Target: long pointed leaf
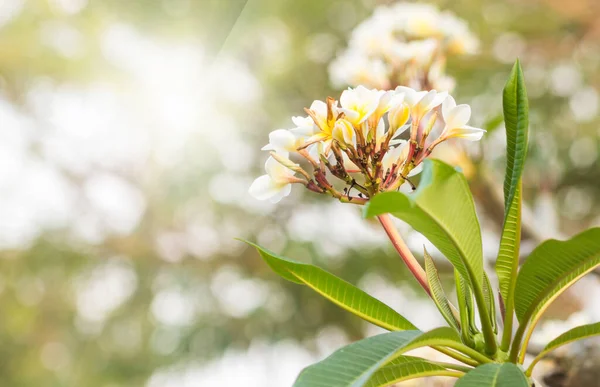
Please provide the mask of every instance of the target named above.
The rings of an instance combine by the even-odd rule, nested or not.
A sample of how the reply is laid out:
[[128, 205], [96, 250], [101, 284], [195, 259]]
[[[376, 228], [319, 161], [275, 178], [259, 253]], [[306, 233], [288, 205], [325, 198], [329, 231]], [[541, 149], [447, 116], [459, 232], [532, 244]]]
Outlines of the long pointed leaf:
[[413, 339], [421, 335], [421, 331], [401, 331], [382, 334], [364, 339], [339, 349], [327, 358], [304, 369], [294, 384], [294, 387], [357, 387], [364, 386], [376, 371], [397, 356], [397, 352]]
[[492, 361], [461, 343], [456, 331], [449, 327], [442, 327], [424, 333], [419, 331], [405, 331], [385, 333], [362, 340], [342, 348], [323, 360], [304, 369], [296, 381], [293, 387], [357, 387], [364, 386], [379, 369], [386, 365], [392, 365], [404, 353], [414, 349], [428, 346], [435, 347], [439, 346], [451, 348], [485, 362]]
[[[518, 275], [515, 293], [515, 311], [520, 324], [511, 348], [511, 359], [516, 361], [519, 351], [521, 351], [520, 361], [524, 359], [525, 350], [532, 332], [543, 313], [551, 303], [570, 286], [586, 274], [600, 265], [600, 228], [592, 228], [566, 241], [549, 240], [536, 247], [523, 265]], [[523, 349], [519, 348], [521, 340], [527, 328], [527, 334], [523, 343]]]
[[480, 366], [469, 372], [456, 382], [455, 387], [531, 387], [523, 371], [513, 363], [505, 363], [501, 364], [495, 363]]
[[366, 385], [366, 387], [386, 387], [404, 381], [419, 378], [433, 376], [447, 376], [460, 377], [463, 373], [455, 371], [450, 371], [441, 366], [422, 359], [411, 357], [405, 357], [401, 356], [388, 365], [381, 368], [373, 375]]
[[538, 354], [531, 364], [528, 370], [529, 374], [534, 367], [545, 355], [561, 346], [583, 339], [595, 336], [600, 335], [600, 322], [576, 327], [562, 334], [547, 344], [545, 348]]
[[515, 312], [520, 323], [526, 323], [533, 314], [545, 307], [546, 303], [553, 300], [561, 293], [574, 281], [600, 264], [600, 228], [592, 228], [566, 241], [549, 240], [536, 247], [522, 266], [517, 279], [515, 305]]
[[283, 278], [293, 282], [306, 285], [344, 309], [369, 322], [388, 330], [416, 330], [415, 326], [387, 305], [347, 282], [320, 268], [309, 264], [296, 262], [278, 255], [253, 243], [244, 241], [250, 245], [256, 248], [261, 256], [272, 269]]
[[438, 272], [433, 261], [433, 260], [426, 250], [424, 250], [425, 267], [429, 285], [430, 285], [432, 297], [441, 314], [451, 327], [460, 332], [460, 325], [454, 316], [452, 308], [446, 296], [439, 278]]
[[517, 59], [503, 91], [503, 110], [505, 122], [507, 143], [506, 155], [507, 161], [504, 185], [505, 213], [498, 256], [496, 263], [496, 271], [499, 281], [500, 293], [506, 307], [505, 324], [505, 329], [502, 340], [501, 348], [506, 351], [509, 346], [512, 333], [514, 302], [514, 292], [519, 263], [519, 257], [521, 233], [521, 213], [522, 189], [521, 177], [526, 157], [528, 142], [528, 100], [522, 72], [519, 61]]
[[510, 76], [505, 86], [503, 93], [503, 110], [505, 122], [507, 139], [507, 161], [506, 174], [504, 184], [505, 208], [505, 213], [508, 213], [518, 187], [526, 157], [528, 141], [528, 127], [529, 123], [528, 114], [529, 107], [522, 69], [518, 58], [514, 65]]

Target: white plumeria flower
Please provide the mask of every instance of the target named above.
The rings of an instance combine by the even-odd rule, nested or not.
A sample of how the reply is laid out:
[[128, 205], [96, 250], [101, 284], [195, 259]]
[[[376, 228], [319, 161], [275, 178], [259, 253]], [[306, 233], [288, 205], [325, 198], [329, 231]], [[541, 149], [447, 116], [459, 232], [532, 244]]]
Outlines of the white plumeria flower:
[[446, 92], [437, 92], [436, 90], [426, 91], [417, 91], [411, 88], [403, 86], [399, 86], [394, 90], [398, 93], [404, 95], [404, 102], [410, 106], [411, 110], [411, 116], [414, 121], [418, 121], [427, 113], [442, 103], [449, 94]]
[[438, 40], [430, 38], [431, 39], [419, 40], [410, 42], [406, 45], [407, 51], [416, 63], [424, 66], [429, 64], [431, 62], [437, 48], [438, 48], [439, 44]]
[[445, 126], [439, 138], [443, 140], [456, 137], [466, 139], [472, 141], [476, 141], [480, 140], [486, 131], [482, 129], [473, 127], [466, 125], [470, 119], [471, 113], [471, 109], [469, 105], [463, 104], [457, 106], [453, 96], [448, 96], [442, 105], [442, 114], [445, 122]]
[[299, 146], [303, 143], [303, 139], [295, 136], [290, 130], [282, 129], [277, 130], [273, 131], [269, 134], [269, 144], [265, 145], [261, 150], [265, 150], [274, 151], [288, 158], [289, 152], [295, 152]]
[[355, 125], [359, 125], [371, 116], [378, 108], [381, 95], [380, 90], [370, 90], [361, 85], [353, 89], [351, 87], [343, 92], [340, 98], [341, 108], [340, 110], [344, 113], [348, 121]]
[[368, 56], [380, 56], [385, 54], [387, 47], [394, 42], [393, 29], [393, 21], [387, 14], [376, 14], [371, 18], [362, 23], [353, 30], [350, 39], [350, 45], [361, 48]]
[[[455, 55], [473, 54], [477, 51], [478, 39], [472, 33], [465, 22], [449, 12], [442, 12], [434, 6], [429, 5], [400, 2], [392, 6], [378, 6], [372, 16], [361, 23], [353, 30], [346, 50], [339, 55], [331, 64], [329, 70], [332, 83], [337, 87], [362, 85], [386, 89], [397, 82], [399, 76], [405, 84], [421, 89], [424, 81], [418, 74], [427, 70], [432, 60], [439, 56], [445, 58], [448, 54]], [[428, 85], [436, 84], [435, 80], [427, 79]]]
[[328, 70], [332, 85], [337, 88], [342, 88], [348, 85], [357, 85], [364, 84], [381, 89], [385, 89], [389, 88], [390, 82], [390, 70], [386, 64], [380, 59], [370, 58], [364, 55], [363, 53], [356, 50], [348, 50], [343, 54], [336, 58], [330, 65]]
[[293, 181], [295, 172], [283, 166], [272, 157], [269, 157], [265, 164], [265, 170], [267, 173], [255, 179], [249, 189], [249, 193], [258, 200], [269, 200], [273, 203], [277, 203], [284, 197], [288, 196], [291, 191], [291, 181]]
[[439, 13], [435, 7], [426, 5], [419, 9], [415, 9], [412, 15], [406, 24], [406, 31], [409, 35], [421, 38], [439, 35], [440, 32], [438, 23]]

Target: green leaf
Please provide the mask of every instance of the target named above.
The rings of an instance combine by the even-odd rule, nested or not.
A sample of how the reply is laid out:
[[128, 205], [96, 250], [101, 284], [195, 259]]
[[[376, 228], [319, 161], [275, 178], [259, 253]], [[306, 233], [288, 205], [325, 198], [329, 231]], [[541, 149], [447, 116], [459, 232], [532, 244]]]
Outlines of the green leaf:
[[450, 371], [441, 366], [419, 358], [404, 356], [395, 359], [389, 364], [378, 370], [371, 378], [366, 385], [366, 387], [383, 387], [392, 385], [404, 381], [412, 379], [433, 376], [450, 376], [459, 377], [464, 373], [455, 371]]
[[[586, 274], [600, 265], [600, 228], [592, 228], [566, 241], [549, 240], [536, 247], [523, 265], [518, 276], [515, 291], [515, 311], [520, 324], [513, 341], [510, 356], [510, 360], [522, 362], [525, 355], [525, 351], [532, 333], [543, 313], [552, 302], [570, 286]], [[521, 349], [521, 341], [527, 329], [527, 333]]]
[[576, 341], [594, 336], [600, 335], [600, 322], [576, 327], [562, 334], [547, 344], [545, 348], [539, 353], [528, 368], [528, 373], [530, 374], [534, 367], [545, 355], [559, 347]]
[[526, 156], [528, 144], [528, 100], [522, 72], [518, 59], [514, 65], [510, 76], [505, 86], [503, 94], [503, 110], [505, 122], [507, 143], [507, 161], [504, 185], [505, 213], [499, 251], [496, 263], [496, 271], [499, 281], [500, 293], [506, 307], [505, 324], [506, 328], [503, 335], [501, 348], [506, 351], [509, 347], [512, 332], [514, 301], [514, 294], [519, 263], [519, 257], [521, 233], [521, 178]]
[[354, 387], [364, 386], [377, 370], [397, 356], [397, 352], [413, 339], [421, 335], [421, 331], [401, 331], [386, 333], [364, 339], [339, 349], [327, 358], [304, 369], [294, 384], [294, 387], [329, 387], [333, 386]]
[[270, 251], [250, 242], [244, 241], [257, 249], [261, 256], [272, 269], [282, 277], [290, 281], [308, 286], [337, 305], [369, 322], [388, 330], [413, 330], [417, 328], [406, 319], [388, 306], [347, 282], [333, 275], [318, 267], [308, 264], [296, 262], [277, 255]]
[[513, 202], [505, 216], [501, 237], [499, 250], [495, 268], [498, 277], [500, 293], [508, 309], [512, 314], [512, 303], [516, 281], [519, 263], [519, 259], [521, 232], [521, 190], [518, 186], [514, 197]]
[[503, 93], [503, 108], [507, 138], [507, 161], [506, 174], [504, 184], [505, 208], [505, 213], [508, 213], [518, 187], [526, 157], [528, 141], [528, 127], [529, 123], [528, 114], [529, 107], [523, 74], [518, 58], [514, 65], [510, 76], [505, 86]]
[[439, 278], [438, 272], [433, 261], [433, 260], [426, 250], [424, 250], [425, 267], [429, 285], [431, 289], [432, 297], [441, 314], [451, 327], [460, 332], [460, 325], [455, 317], [451, 306], [444, 291]]
[[484, 297], [487, 308], [493, 328], [495, 333], [497, 333], [496, 310], [494, 295], [494, 292], [487, 274], [484, 273], [484, 280], [483, 287]]
[[434, 347], [438, 346], [451, 348], [456, 350], [483, 362], [491, 362], [482, 355], [461, 343], [457, 332], [449, 327], [441, 327], [425, 333], [418, 331], [403, 331], [386, 333], [364, 339], [340, 349], [322, 361], [314, 364], [303, 370], [296, 381], [294, 387], [328, 387], [332, 386], [357, 387], [365, 385], [375, 372], [385, 365], [390, 364], [404, 353], [414, 349], [429, 346]]
[[526, 324], [531, 317], [539, 311], [543, 309], [569, 286], [578, 279], [600, 264], [600, 228], [592, 228], [566, 241], [549, 240], [536, 247], [524, 263], [518, 275], [516, 287], [515, 309], [518, 320], [522, 324]]
[[455, 281], [457, 296], [460, 312], [461, 325], [462, 329], [461, 331], [462, 341], [470, 346], [474, 346], [473, 335], [478, 332], [474, 319], [474, 309], [472, 292], [458, 271], [456, 269], [454, 273], [455, 277]]
[[513, 363], [505, 363], [501, 364], [495, 363], [491, 363], [480, 366], [469, 372], [456, 382], [455, 387], [530, 387], [530, 383], [528, 382], [527, 378], [521, 369]]
[[390, 213], [411, 225], [415, 229], [426, 237], [444, 254], [461, 274], [466, 279], [472, 284], [474, 289], [482, 289], [483, 271], [482, 245], [479, 222], [476, 215], [473, 199], [467, 182], [463, 174], [457, 171], [453, 167], [438, 160], [426, 159], [419, 186], [415, 192], [407, 195], [399, 192], [387, 192], [376, 195], [365, 205], [365, 216], [370, 217]]

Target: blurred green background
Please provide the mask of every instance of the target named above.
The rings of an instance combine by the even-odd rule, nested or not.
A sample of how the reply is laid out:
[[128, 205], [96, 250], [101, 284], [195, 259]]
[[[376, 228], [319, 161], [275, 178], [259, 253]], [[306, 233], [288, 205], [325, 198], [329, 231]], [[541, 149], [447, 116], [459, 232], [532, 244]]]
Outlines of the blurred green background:
[[[313, 101], [340, 93], [329, 85], [327, 64], [345, 44], [350, 30], [386, 1], [260, 0], [0, 0], [0, 385], [5, 386], [287, 386], [304, 366], [330, 353], [334, 348], [377, 331], [320, 298], [310, 290], [278, 279], [253, 251], [233, 238], [248, 238], [295, 259], [313, 262], [378, 296], [413, 320], [423, 318], [427, 329], [443, 322], [401, 265], [378, 226], [361, 220], [359, 208], [334, 202], [294, 187], [292, 195], [277, 205], [255, 201], [246, 193], [250, 183], [261, 171], [267, 155], [259, 151], [271, 130], [292, 127], [290, 119]], [[457, 78], [456, 98], [472, 105], [476, 127], [501, 112], [501, 91], [513, 60], [521, 57], [530, 97], [532, 140], [524, 182], [529, 209], [529, 249], [538, 237], [569, 235], [600, 222], [600, 168], [598, 161], [600, 62], [600, 3], [596, 0], [450, 0], [431, 2], [464, 18], [482, 42], [480, 55], [450, 60], [447, 73]], [[496, 256], [499, 222], [488, 181], [499, 183], [504, 170], [502, 130], [495, 130], [470, 151], [488, 182], [476, 170], [471, 176], [485, 230], [485, 249], [491, 260]], [[576, 298], [559, 318], [579, 309], [599, 319], [597, 304]], [[425, 240], [405, 228], [411, 247], [418, 253]]]

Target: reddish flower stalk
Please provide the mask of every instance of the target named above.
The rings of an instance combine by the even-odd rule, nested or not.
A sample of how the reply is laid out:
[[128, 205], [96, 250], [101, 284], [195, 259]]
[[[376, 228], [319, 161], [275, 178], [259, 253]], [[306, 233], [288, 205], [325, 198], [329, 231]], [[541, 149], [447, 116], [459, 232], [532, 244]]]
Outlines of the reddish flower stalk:
[[378, 219], [392, 243], [406, 265], [422, 287], [431, 298], [431, 291], [428, 283], [426, 274], [424, 270], [418, 262], [402, 238], [393, 224], [389, 214], [378, 215]]

